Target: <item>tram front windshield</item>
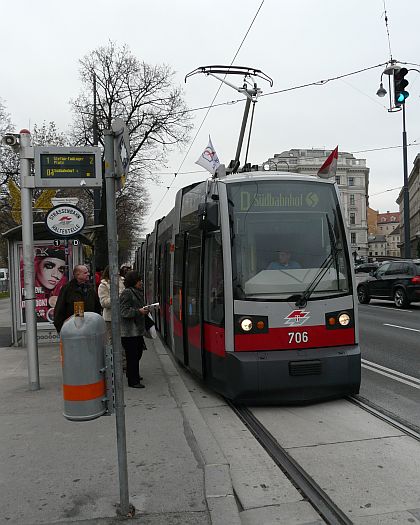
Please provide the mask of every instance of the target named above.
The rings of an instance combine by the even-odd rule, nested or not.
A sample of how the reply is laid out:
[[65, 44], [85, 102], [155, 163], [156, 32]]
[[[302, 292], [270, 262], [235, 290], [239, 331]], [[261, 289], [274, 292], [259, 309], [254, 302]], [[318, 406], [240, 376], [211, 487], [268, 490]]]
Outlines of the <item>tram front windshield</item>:
[[[271, 180], [227, 184], [231, 230], [234, 298], [239, 299], [263, 299], [290, 300], [291, 296], [303, 293], [310, 286], [312, 300], [350, 293], [349, 263], [346, 242], [338, 199], [333, 185], [320, 182]], [[313, 287], [314, 280], [319, 282]]]

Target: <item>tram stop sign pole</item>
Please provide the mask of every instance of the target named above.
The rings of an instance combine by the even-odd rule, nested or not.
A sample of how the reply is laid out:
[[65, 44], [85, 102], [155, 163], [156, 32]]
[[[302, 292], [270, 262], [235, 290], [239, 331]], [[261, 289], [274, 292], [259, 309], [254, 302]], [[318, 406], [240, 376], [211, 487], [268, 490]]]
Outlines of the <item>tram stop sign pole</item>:
[[[122, 175], [119, 170], [118, 163], [115, 163], [115, 156], [114, 151], [120, 151], [129, 152], [128, 144], [121, 145], [121, 138], [123, 134], [120, 130], [116, 131], [113, 123], [113, 130], [104, 130], [105, 170], [106, 198], [108, 242], [108, 253], [110, 276], [111, 324], [114, 371], [114, 387], [117, 444], [120, 496], [120, 505], [116, 512], [124, 517], [133, 517], [135, 509], [129, 502], [125, 415], [123, 380], [122, 357], [119, 318], [120, 318], [119, 305], [118, 240], [116, 213], [116, 191], [117, 177]], [[128, 163], [124, 164], [123, 168], [128, 170]], [[114, 146], [118, 140], [118, 149]], [[116, 128], [120, 128], [118, 121]], [[122, 122], [123, 128], [126, 123]]]

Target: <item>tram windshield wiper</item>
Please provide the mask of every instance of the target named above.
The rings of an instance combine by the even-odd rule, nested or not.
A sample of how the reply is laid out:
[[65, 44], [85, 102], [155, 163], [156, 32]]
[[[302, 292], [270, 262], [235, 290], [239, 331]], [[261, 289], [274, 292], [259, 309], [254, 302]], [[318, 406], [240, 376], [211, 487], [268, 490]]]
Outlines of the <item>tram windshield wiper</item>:
[[[337, 258], [338, 252], [342, 250], [338, 248], [335, 235], [328, 214], [326, 214], [326, 218], [328, 226], [328, 230], [331, 249], [329, 254], [322, 263], [315, 276], [303, 292], [298, 297], [295, 303], [297, 308], [304, 308], [313, 292], [316, 288], [332, 265], [334, 262], [337, 270], [337, 281], [338, 279], [338, 269]], [[293, 296], [288, 300], [293, 299], [297, 296]]]

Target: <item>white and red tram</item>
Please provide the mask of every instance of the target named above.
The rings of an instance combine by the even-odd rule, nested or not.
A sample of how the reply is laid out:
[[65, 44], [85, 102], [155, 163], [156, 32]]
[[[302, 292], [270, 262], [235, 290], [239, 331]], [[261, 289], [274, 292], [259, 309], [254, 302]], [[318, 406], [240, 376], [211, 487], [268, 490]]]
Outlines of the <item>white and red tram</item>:
[[[178, 361], [224, 396], [241, 403], [292, 403], [313, 401], [359, 392], [361, 366], [353, 275], [350, 251], [336, 183], [316, 177], [270, 171], [240, 173], [217, 177], [181, 189], [177, 194], [175, 206], [167, 216], [157, 221], [154, 229], [137, 251], [137, 266], [144, 276], [146, 303], [160, 302], [160, 308], [156, 315], [157, 328]], [[281, 250], [291, 252], [292, 264], [273, 264]]]

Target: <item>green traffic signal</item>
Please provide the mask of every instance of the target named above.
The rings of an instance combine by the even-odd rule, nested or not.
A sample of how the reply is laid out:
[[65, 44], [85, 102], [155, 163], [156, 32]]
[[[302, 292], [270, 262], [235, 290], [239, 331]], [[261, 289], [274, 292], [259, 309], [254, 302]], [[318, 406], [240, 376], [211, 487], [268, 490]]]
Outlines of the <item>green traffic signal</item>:
[[408, 80], [404, 78], [408, 72], [407, 68], [404, 67], [399, 69], [394, 72], [394, 95], [395, 105], [399, 107], [402, 104], [404, 104], [409, 95], [408, 91], [405, 89], [408, 85]]
[[399, 103], [404, 103], [407, 98], [409, 97], [409, 93], [407, 91], [403, 91], [398, 94], [397, 101]]

